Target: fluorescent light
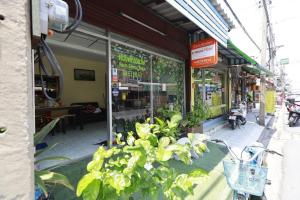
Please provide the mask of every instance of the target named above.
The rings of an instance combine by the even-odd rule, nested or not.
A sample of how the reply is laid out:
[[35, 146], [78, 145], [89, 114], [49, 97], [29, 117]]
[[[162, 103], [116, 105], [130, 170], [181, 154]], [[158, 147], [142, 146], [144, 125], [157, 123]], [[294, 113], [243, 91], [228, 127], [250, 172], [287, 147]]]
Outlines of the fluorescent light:
[[121, 15], [126, 18], [145, 27], [151, 30], [160, 34], [161, 35], [166, 36], [166, 34], [146, 24], [145, 24], [142, 22], [122, 12], [120, 12]]

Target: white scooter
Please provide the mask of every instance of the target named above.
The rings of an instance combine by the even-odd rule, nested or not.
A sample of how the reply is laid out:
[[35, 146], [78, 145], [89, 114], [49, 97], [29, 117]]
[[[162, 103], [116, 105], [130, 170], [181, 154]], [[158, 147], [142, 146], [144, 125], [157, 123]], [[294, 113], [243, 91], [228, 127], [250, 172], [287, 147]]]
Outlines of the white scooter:
[[229, 123], [233, 131], [236, 127], [237, 126], [244, 125], [246, 124], [246, 120], [247, 110], [246, 102], [241, 102], [243, 103], [239, 104], [239, 108], [235, 109], [231, 109], [230, 113], [229, 114], [229, 118], [228, 116]]

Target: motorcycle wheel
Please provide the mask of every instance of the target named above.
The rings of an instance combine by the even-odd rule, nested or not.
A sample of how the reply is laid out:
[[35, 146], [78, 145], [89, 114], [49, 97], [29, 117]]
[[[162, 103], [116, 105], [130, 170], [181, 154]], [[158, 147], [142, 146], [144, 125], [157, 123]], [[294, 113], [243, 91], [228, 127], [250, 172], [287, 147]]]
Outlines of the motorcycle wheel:
[[264, 192], [262, 196], [257, 196], [251, 195], [249, 199], [250, 200], [267, 200], [266, 195], [265, 197], [265, 193]]
[[290, 128], [291, 127], [294, 125], [294, 117], [290, 117], [289, 120], [288, 124]]
[[230, 122], [231, 128], [233, 131], [236, 127], [236, 121], [232, 121]]
[[243, 120], [241, 123], [241, 125], [245, 125], [247, 121], [248, 120], [244, 119]]

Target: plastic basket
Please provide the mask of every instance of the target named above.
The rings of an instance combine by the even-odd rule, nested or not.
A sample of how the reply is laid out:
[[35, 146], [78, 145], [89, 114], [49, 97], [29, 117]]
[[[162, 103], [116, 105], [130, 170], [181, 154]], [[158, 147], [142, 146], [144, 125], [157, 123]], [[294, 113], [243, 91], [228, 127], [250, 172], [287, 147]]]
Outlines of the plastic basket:
[[241, 165], [239, 161], [236, 162], [232, 161], [223, 161], [224, 171], [224, 173], [226, 177], [228, 185], [234, 190], [251, 194], [252, 195], [258, 196], [262, 196], [263, 194], [264, 189], [267, 177], [267, 173], [268, 169], [266, 167], [258, 166], [251, 164], [242, 164]]

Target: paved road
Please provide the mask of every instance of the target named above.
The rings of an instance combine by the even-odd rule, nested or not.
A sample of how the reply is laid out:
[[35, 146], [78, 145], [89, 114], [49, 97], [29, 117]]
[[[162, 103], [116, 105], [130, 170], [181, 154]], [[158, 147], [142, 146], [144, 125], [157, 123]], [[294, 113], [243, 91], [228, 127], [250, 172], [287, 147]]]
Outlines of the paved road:
[[272, 181], [272, 185], [266, 187], [265, 192], [268, 200], [296, 200], [300, 199], [300, 144], [300, 121], [296, 127], [288, 127], [287, 113], [285, 107], [277, 110], [275, 121], [273, 125], [269, 130], [270, 139], [269, 143], [268, 148], [273, 149], [284, 154], [283, 158], [277, 156], [269, 155], [266, 160], [268, 164], [269, 170], [268, 178]]

